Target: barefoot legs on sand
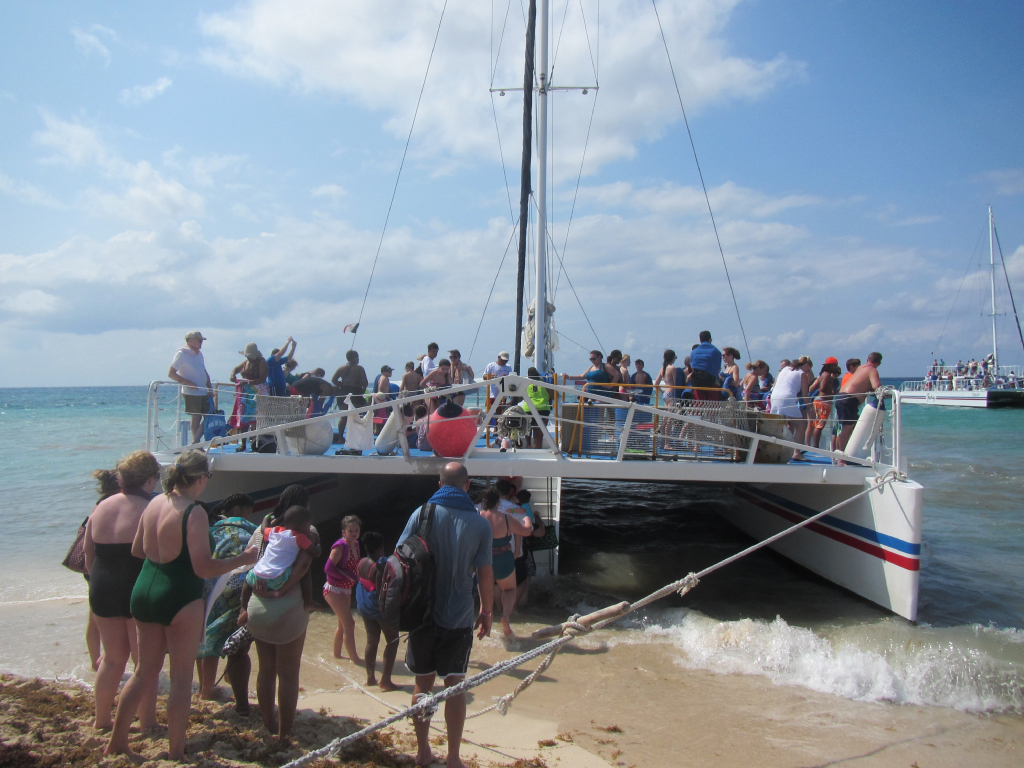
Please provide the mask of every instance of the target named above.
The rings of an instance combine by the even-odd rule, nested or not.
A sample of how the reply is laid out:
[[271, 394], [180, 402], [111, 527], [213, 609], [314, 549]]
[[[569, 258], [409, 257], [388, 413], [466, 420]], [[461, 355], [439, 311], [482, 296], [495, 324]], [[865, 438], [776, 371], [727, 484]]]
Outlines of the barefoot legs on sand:
[[[275, 645], [256, 640], [260, 666], [257, 681], [257, 694], [261, 713], [265, 726], [272, 732], [276, 730], [278, 740], [282, 742], [288, 738], [294, 721], [299, 689], [299, 672], [305, 637], [305, 631], [301, 636], [288, 643]], [[274, 699], [275, 687], [277, 692], [278, 714], [278, 723], [274, 722]]]
[[[448, 749], [447, 764], [448, 768], [466, 768], [460, 757], [462, 738], [466, 715], [466, 700], [465, 693], [445, 700], [445, 717], [448, 740]], [[434, 756], [431, 750], [429, 739], [429, 719], [414, 717], [414, 726], [417, 738], [418, 748], [416, 762], [417, 766], [428, 766], [434, 762]], [[436, 675], [415, 676], [413, 704], [422, 696], [429, 695]], [[444, 681], [447, 688], [464, 681], [464, 675], [450, 675]]]
[[90, 657], [92, 668], [94, 672], [98, 671], [100, 664], [102, 652], [99, 628], [94, 615], [90, 609], [88, 616], [86, 634], [87, 647]]
[[357, 665], [363, 665], [363, 660], [359, 658], [356, 647], [355, 632], [355, 624], [351, 610], [351, 594], [325, 591], [324, 596], [337, 618], [338, 624], [334, 639], [334, 658], [342, 658], [341, 652], [343, 646], [352, 662]]
[[102, 641], [103, 650], [96, 676], [94, 689], [95, 699], [95, 710], [94, 727], [101, 729], [108, 729], [112, 727], [112, 710], [115, 697], [130, 654], [127, 620], [120, 617], [109, 618], [93, 617], [99, 635]]
[[189, 714], [194, 660], [200, 643], [204, 613], [202, 600], [196, 600], [183, 607], [174, 618], [170, 626], [141, 622], [137, 622], [140, 653], [139, 666], [123, 689], [118, 706], [110, 741], [104, 751], [107, 755], [120, 753], [131, 754], [128, 743], [129, 727], [144, 696], [155, 689], [166, 653], [170, 655], [170, 691], [167, 702], [169, 759], [182, 760], [186, 728]]

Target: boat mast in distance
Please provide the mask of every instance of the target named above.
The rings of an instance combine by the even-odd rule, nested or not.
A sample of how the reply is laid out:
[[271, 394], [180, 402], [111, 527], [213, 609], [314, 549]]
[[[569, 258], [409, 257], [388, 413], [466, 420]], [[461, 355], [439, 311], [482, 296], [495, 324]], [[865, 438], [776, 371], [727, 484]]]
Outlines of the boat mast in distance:
[[996, 306], [995, 283], [994, 240], [993, 234], [994, 228], [994, 224], [993, 211], [990, 205], [988, 210], [989, 216], [990, 265], [991, 287], [991, 306], [992, 328], [993, 354], [992, 366], [994, 371], [998, 374], [999, 369], [998, 358], [997, 333], [997, 319]]
[[532, 112], [536, 10], [536, 0], [530, 0], [527, 26], [524, 83], [523, 143], [522, 158], [519, 231], [515, 348], [513, 369], [516, 374], [520, 374], [526, 251], [530, 194], [531, 188]]

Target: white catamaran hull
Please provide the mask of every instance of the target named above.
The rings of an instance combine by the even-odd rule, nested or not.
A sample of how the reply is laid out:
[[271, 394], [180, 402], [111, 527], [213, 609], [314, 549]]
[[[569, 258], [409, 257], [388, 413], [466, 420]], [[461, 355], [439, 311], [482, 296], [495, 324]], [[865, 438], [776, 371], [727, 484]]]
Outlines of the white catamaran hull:
[[[921, 538], [922, 486], [910, 481], [900, 481], [881, 488], [771, 545], [774, 550], [817, 574], [910, 620], [916, 620], [920, 564]], [[857, 490], [845, 486], [769, 485], [736, 485], [734, 492], [737, 502], [721, 514], [735, 526], [758, 540], [762, 540], [843, 500]], [[865, 480], [864, 488], [869, 487], [870, 480]]]

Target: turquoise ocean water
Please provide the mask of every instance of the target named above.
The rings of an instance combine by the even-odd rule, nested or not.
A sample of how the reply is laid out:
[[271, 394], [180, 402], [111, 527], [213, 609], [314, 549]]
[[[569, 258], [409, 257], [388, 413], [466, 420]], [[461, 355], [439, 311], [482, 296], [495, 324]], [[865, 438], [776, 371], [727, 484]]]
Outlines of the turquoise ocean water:
[[[1024, 711], [1024, 412], [905, 406], [903, 439], [911, 476], [926, 487], [919, 623], [915, 626], [821, 580], [769, 552], [707, 580], [687, 598], [649, 612], [622, 631], [625, 640], [666, 639], [678, 649], [680, 664], [723, 672], [762, 675], [780, 684], [798, 685], [856, 699], [945, 706], [974, 711]], [[91, 470], [112, 466], [121, 455], [142, 446], [145, 437], [146, 387], [0, 389], [0, 465], [3, 469], [0, 498], [0, 615], [6, 641], [0, 645], [0, 669], [26, 674], [87, 676], [81, 635], [86, 583], [58, 564], [95, 499]], [[728, 497], [712, 488], [586, 484], [566, 482], [563, 505], [563, 575], [538, 592], [552, 610], [593, 605], [678, 578], [699, 562], [714, 562], [749, 543], [713, 513]]]

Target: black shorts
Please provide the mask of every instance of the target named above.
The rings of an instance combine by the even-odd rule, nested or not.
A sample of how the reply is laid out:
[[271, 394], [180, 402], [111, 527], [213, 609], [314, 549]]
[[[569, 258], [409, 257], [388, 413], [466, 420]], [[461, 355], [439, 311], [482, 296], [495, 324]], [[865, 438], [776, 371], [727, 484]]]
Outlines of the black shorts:
[[518, 587], [529, 578], [529, 571], [528, 556], [524, 554], [523, 556], [515, 559], [515, 565], [516, 583]]
[[855, 424], [858, 418], [859, 402], [858, 398], [854, 395], [850, 394], [840, 394], [835, 397], [834, 402], [837, 421], [842, 424]]
[[466, 675], [473, 642], [473, 628], [447, 629], [431, 623], [409, 633], [405, 662], [410, 672], [417, 676], [435, 674], [443, 679], [451, 675]]
[[203, 415], [209, 412], [209, 395], [194, 395], [184, 394], [184, 409], [186, 414], [195, 415]]
[[717, 388], [722, 385], [718, 377], [703, 370], [694, 370], [691, 375], [690, 380], [690, 385], [694, 387], [703, 388]]

